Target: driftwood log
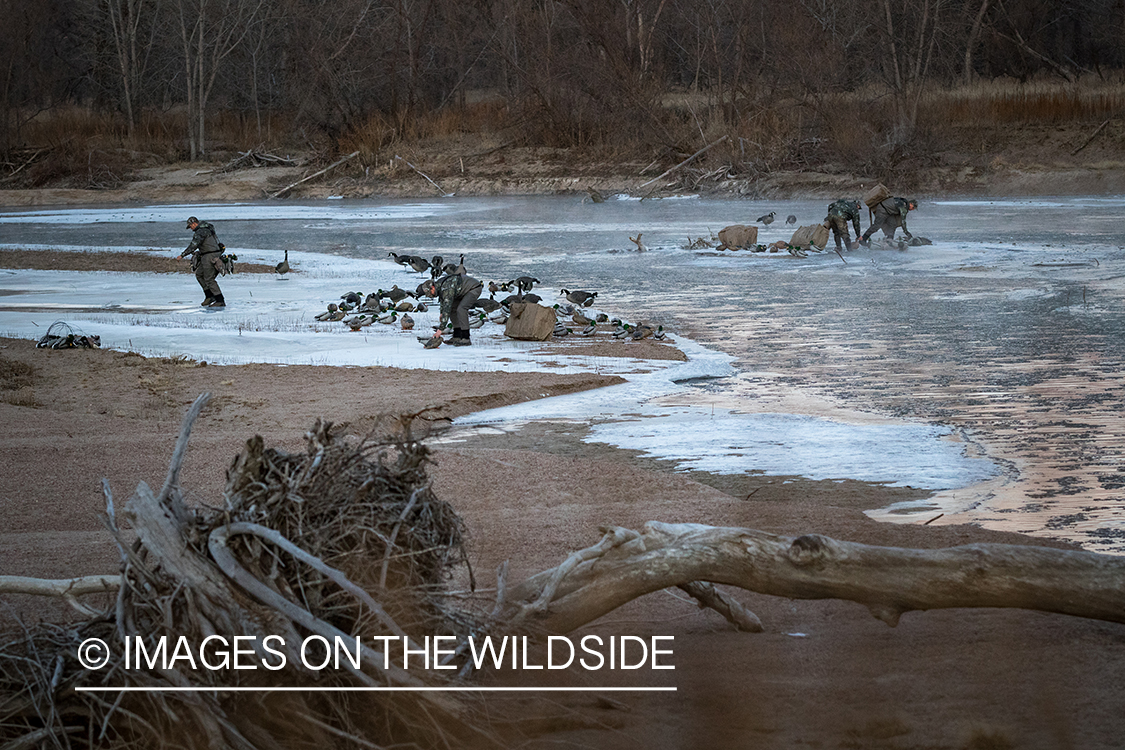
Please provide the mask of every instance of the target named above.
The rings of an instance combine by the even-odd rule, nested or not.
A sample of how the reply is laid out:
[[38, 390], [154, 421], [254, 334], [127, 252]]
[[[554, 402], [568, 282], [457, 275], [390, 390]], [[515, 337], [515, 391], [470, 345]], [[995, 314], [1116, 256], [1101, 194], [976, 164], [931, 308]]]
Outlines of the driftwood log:
[[[953, 607], [1013, 607], [1125, 623], [1125, 558], [1034, 546], [980, 544], [933, 550], [875, 547], [810, 534], [791, 538], [749, 529], [649, 522], [640, 530], [606, 527], [600, 541], [526, 581], [511, 584], [502, 565], [495, 600], [474, 611], [442, 595], [443, 571], [460, 561], [460, 520], [431, 492], [424, 469], [427, 451], [410, 433], [409, 420], [399, 420], [406, 434], [379, 444], [375, 462], [366, 441], [355, 447], [332, 437], [329, 423], [320, 422], [307, 434], [308, 454], [290, 455], [268, 450], [254, 437], [232, 464], [221, 508], [186, 508], [178, 479], [193, 422], [206, 402], [205, 393], [188, 412], [161, 492], [140, 484], [124, 510], [137, 538], [128, 542], [120, 532], [108, 483], [106, 523], [121, 553], [121, 573], [57, 581], [0, 577], [0, 592], [64, 597], [90, 618], [77, 625], [47, 627], [0, 643], [0, 689], [17, 697], [0, 705], [0, 746], [75, 745], [72, 734], [141, 746], [190, 727], [188, 747], [291, 747], [342, 738], [360, 746], [406, 743], [437, 747], [477, 731], [470, 700], [450, 693], [417, 692], [396, 696], [378, 710], [339, 699], [288, 694], [283, 703], [262, 701], [250, 712], [222, 689], [243, 682], [238, 675], [163, 667], [90, 671], [73, 662], [78, 644], [88, 637], [102, 638], [120, 654], [123, 643], [182, 637], [196, 643], [216, 634], [252, 636], [259, 656], [265, 635], [283, 635], [289, 665], [261, 684], [323, 685], [293, 650], [309, 633], [327, 639], [392, 637], [413, 645], [429, 634], [454, 638], [454, 671], [405, 669], [398, 655], [363, 645], [357, 667], [345, 662], [334, 683], [359, 688], [461, 685], [473, 672], [466, 645], [472, 635], [568, 634], [640, 596], [676, 586], [744, 631], [762, 631], [759, 619], [715, 583], [786, 598], [850, 600], [866, 606], [873, 615], [893, 627], [904, 612]], [[100, 697], [80, 691], [84, 687], [207, 688], [201, 692]], [[77, 596], [116, 590], [116, 600], [104, 613], [77, 602]]]

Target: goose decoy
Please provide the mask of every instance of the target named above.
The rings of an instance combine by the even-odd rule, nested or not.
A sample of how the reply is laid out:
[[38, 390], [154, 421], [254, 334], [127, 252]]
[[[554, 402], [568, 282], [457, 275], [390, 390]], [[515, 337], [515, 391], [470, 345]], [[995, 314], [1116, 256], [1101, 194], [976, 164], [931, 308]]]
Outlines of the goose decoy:
[[772, 211], [762, 216], [757, 219], [757, 222], [761, 223], [767, 226], [773, 222], [776, 216], [776, 212]]
[[391, 257], [394, 262], [400, 265], [405, 266], [408, 264], [409, 256], [405, 254], [401, 255], [393, 252], [389, 252], [387, 256]]
[[480, 298], [474, 305], [474, 307], [478, 308], [490, 313], [500, 309], [502, 303], [490, 298]]
[[533, 293], [527, 293], [522, 296], [523, 301], [529, 303], [536, 304], [542, 301], [542, 299], [540, 296]]
[[501, 301], [501, 307], [510, 307], [514, 303], [519, 303], [525, 301], [523, 295], [517, 294], [513, 295], [510, 295]]
[[794, 225], [797, 221], [797, 217], [791, 213], [786, 219], [786, 225]]
[[418, 256], [413, 255], [408, 257], [407, 264], [415, 271], [420, 273], [427, 272], [431, 269], [430, 261]]
[[525, 293], [531, 290], [536, 283], [540, 283], [538, 279], [530, 276], [519, 276], [514, 282], [521, 293]]
[[434, 255], [430, 263], [430, 268], [431, 278], [437, 278], [441, 273], [444, 263], [443, 257], [439, 255]]
[[290, 268], [288, 260], [288, 251], [287, 248], [284, 252], [284, 258], [282, 262], [278, 263], [275, 267], [276, 272], [280, 275], [283, 275], [289, 272]]
[[415, 322], [413, 318], [408, 314], [404, 314], [400, 320], [400, 325], [402, 330], [411, 330], [414, 328]]
[[567, 300], [577, 305], [585, 307], [590, 307], [598, 294], [597, 292], [591, 292], [578, 290], [572, 291], [565, 289], [561, 289], [559, 293], [566, 296]]

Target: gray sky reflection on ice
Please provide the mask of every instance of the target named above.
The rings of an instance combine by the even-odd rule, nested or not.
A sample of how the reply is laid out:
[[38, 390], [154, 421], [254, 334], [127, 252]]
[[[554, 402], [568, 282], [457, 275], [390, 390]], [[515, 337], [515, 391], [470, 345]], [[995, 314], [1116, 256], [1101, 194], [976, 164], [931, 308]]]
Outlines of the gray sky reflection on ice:
[[[197, 308], [198, 287], [188, 278], [145, 280], [114, 274], [21, 273], [0, 275], [0, 331], [35, 339], [57, 318], [81, 325], [113, 346], [154, 354], [181, 354], [217, 362], [252, 361], [522, 371], [545, 366], [534, 345], [507, 341], [497, 329], [481, 328], [470, 351], [422, 350], [411, 334], [374, 325], [357, 334], [309, 319], [344, 292], [415, 286], [421, 277], [388, 261], [388, 251], [453, 258], [462, 253], [478, 277], [498, 280], [528, 273], [544, 280], [540, 292], [549, 302], [560, 288], [595, 289], [606, 312], [663, 321], [693, 358], [687, 365], [571, 356], [550, 371], [622, 373], [628, 385], [470, 416], [480, 425], [510, 425], [533, 418], [579, 419], [593, 424], [590, 437], [676, 460], [684, 468], [705, 462], [715, 470], [862, 478], [943, 490], [936, 496], [950, 523], [969, 519], [994, 527], [1065, 537], [1078, 513], [1093, 535], [1069, 537], [1107, 552], [1125, 532], [1114, 462], [1125, 431], [1115, 418], [1125, 316], [1125, 250], [1123, 197], [926, 201], [910, 219], [911, 230], [938, 243], [912, 251], [858, 250], [842, 261], [833, 253], [796, 257], [684, 250], [684, 243], [773, 210], [807, 224], [823, 219], [826, 201], [614, 200], [595, 206], [573, 196], [404, 200], [351, 200], [167, 206], [0, 210], [0, 247], [179, 251], [189, 239], [182, 222], [190, 214], [216, 222], [221, 237], [242, 260], [275, 264], [285, 249], [301, 272], [288, 278], [242, 275], [222, 280], [232, 306], [218, 314]], [[760, 229], [759, 242], [788, 239], [793, 228], [778, 222]], [[1085, 429], [1058, 430], [1076, 407]], [[638, 254], [629, 239], [640, 231], [649, 252]], [[901, 520], [919, 522], [932, 506], [914, 515], [896, 508]], [[1004, 475], [990, 477], [988, 457], [998, 457]]]

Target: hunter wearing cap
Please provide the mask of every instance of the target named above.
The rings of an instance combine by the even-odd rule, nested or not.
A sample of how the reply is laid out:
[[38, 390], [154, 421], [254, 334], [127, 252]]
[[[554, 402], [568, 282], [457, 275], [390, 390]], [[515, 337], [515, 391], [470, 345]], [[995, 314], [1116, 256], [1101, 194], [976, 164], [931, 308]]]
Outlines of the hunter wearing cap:
[[914, 238], [907, 228], [907, 216], [909, 212], [917, 208], [917, 200], [898, 197], [891, 197], [875, 205], [872, 223], [860, 238], [860, 243], [866, 245], [871, 235], [877, 230], [881, 229], [886, 238], [893, 240], [897, 228], [901, 226], [905, 237], [909, 240]]
[[458, 265], [452, 272], [433, 282], [432, 291], [440, 300], [439, 336], [451, 324], [453, 329], [452, 338], [446, 342], [451, 345], [466, 346], [471, 345], [469, 323], [469, 311], [479, 298], [483, 288], [482, 283], [477, 279], [467, 275], [464, 265]]
[[191, 263], [197, 280], [206, 295], [201, 307], [225, 307], [225, 300], [216, 280], [222, 269], [221, 250], [213, 225], [206, 221], [201, 222], [194, 216], [187, 220], [187, 229], [193, 230], [193, 238], [186, 249], [180, 254], [180, 258], [191, 256]]

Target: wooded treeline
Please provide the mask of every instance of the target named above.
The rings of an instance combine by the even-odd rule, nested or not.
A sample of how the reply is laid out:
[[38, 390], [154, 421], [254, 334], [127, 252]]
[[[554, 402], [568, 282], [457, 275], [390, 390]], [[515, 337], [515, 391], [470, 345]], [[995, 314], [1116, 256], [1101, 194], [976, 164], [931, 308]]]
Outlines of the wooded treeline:
[[923, 89], [998, 78], [1074, 81], [1081, 76], [1108, 77], [1125, 67], [1125, 4], [1120, 0], [816, 0], [317, 0], [10, 0], [0, 35], [0, 85], [4, 112], [0, 148], [27, 146], [25, 126], [38, 115], [64, 105], [78, 105], [118, 116], [127, 135], [133, 135], [147, 112], [180, 113], [186, 152], [192, 159], [206, 154], [209, 122], [218, 112], [239, 118], [263, 138], [316, 137], [336, 146], [342, 137], [365, 132], [374, 142], [407, 132], [419, 118], [466, 111], [486, 100], [503, 110], [502, 122], [528, 145], [583, 146], [627, 137], [668, 148], [719, 125], [734, 132], [767, 125], [779, 101], [793, 101], [824, 121], [844, 114], [839, 95], [856, 95], [877, 120], [882, 140], [908, 141], [914, 133]]

